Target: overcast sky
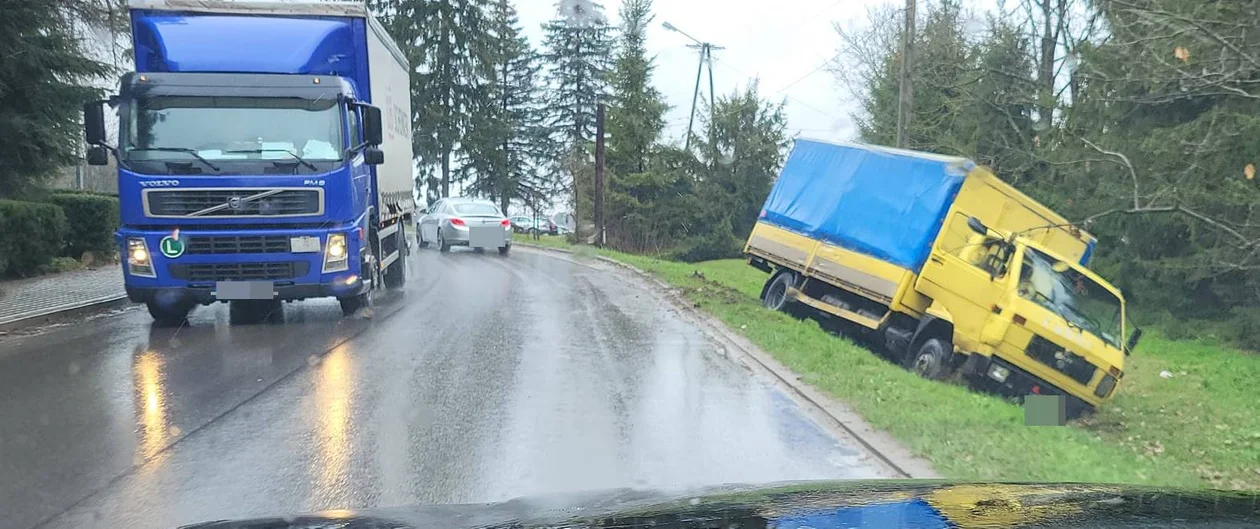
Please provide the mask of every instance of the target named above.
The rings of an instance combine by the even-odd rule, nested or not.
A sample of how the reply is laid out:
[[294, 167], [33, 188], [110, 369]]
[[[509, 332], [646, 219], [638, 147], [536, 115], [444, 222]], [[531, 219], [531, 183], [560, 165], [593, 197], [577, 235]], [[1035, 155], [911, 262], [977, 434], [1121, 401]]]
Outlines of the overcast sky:
[[[851, 140], [857, 134], [850, 115], [855, 111], [849, 96], [822, 65], [837, 53], [838, 39], [832, 25], [837, 22], [845, 26], [865, 21], [868, 6], [886, 3], [891, 0], [654, 0], [655, 19], [647, 35], [648, 50], [656, 59], [655, 84], [673, 108], [667, 116], [666, 140], [680, 142], [686, 129], [698, 61], [697, 51], [685, 46], [692, 43], [685, 36], [665, 30], [661, 24], [667, 21], [695, 38], [726, 48], [715, 52], [714, 77], [717, 94], [726, 94], [758, 77], [762, 96], [777, 101], [785, 98], [790, 134]], [[540, 46], [543, 34], [540, 25], [556, 16], [556, 0], [515, 0], [523, 27], [535, 46]], [[602, 1], [610, 23], [617, 24], [621, 0]], [[707, 72], [701, 88], [707, 92]]]

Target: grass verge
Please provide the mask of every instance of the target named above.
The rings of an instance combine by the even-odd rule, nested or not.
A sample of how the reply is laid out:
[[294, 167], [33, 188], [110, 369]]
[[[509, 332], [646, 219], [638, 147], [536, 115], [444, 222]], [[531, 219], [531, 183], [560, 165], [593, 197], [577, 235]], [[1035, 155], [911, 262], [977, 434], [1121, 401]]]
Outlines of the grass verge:
[[[611, 251], [597, 252], [652, 273], [678, 289], [691, 301], [742, 334], [802, 376], [802, 380], [846, 402], [876, 427], [887, 431], [919, 455], [928, 459], [943, 476], [956, 479], [1095, 482], [1249, 489], [1260, 489], [1260, 414], [1255, 411], [1252, 386], [1260, 377], [1260, 357], [1206, 342], [1169, 340], [1152, 331], [1129, 361], [1127, 374], [1117, 396], [1093, 416], [1064, 427], [1026, 427], [1021, 408], [993, 396], [974, 393], [960, 386], [924, 380], [884, 360], [848, 340], [829, 334], [812, 321], [801, 321], [762, 308], [757, 298], [767, 275], [738, 260], [682, 263]], [[560, 237], [541, 238], [542, 246], [569, 247]]]

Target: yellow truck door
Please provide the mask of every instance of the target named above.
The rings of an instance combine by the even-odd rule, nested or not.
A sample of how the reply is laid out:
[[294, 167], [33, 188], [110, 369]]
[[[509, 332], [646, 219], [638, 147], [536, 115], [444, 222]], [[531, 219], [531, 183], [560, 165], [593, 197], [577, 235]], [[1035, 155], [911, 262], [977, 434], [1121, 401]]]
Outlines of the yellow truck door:
[[968, 216], [955, 210], [946, 221], [941, 239], [934, 246], [916, 281], [915, 289], [942, 305], [952, 315], [955, 332], [955, 346], [974, 351], [986, 321], [991, 315], [1003, 292], [1004, 280], [1007, 276], [1006, 264], [1011, 256], [1005, 247], [996, 244], [984, 245], [985, 238], [971, 231], [966, 224]]

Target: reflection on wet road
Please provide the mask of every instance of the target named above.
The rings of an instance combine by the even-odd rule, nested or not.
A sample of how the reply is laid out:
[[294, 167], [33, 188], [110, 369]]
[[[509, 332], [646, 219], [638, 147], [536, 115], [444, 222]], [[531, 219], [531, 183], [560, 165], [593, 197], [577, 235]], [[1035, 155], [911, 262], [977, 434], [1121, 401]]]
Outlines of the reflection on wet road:
[[170, 527], [202, 520], [288, 514], [327, 509], [493, 501], [524, 495], [619, 487], [664, 488], [822, 478], [876, 477], [880, 472], [855, 446], [812, 423], [787, 396], [724, 357], [699, 331], [675, 318], [667, 304], [627, 274], [518, 249], [508, 256], [422, 251], [410, 259], [412, 275], [406, 292], [381, 299], [371, 319], [341, 319], [335, 300], [288, 304], [284, 325], [228, 326], [225, 307], [200, 308], [186, 328], [153, 330], [144, 311], [132, 309], [29, 335], [0, 338], [0, 508], [7, 527]]

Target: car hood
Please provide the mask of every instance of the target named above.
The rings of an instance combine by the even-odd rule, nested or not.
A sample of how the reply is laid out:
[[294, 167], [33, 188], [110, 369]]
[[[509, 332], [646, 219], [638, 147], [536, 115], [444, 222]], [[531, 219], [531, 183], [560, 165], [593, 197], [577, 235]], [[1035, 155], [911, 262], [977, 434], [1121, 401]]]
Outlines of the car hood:
[[964, 483], [911, 480], [790, 483], [761, 486], [728, 486], [698, 490], [665, 492], [624, 489], [607, 491], [528, 497], [497, 503], [326, 512], [310, 515], [236, 521], [217, 521], [185, 526], [189, 529], [275, 529], [302, 528], [375, 529], [379, 528], [472, 529], [612, 529], [838, 529], [844, 527], [1072, 527], [1248, 527], [1260, 522], [1260, 493], [1078, 484]]

